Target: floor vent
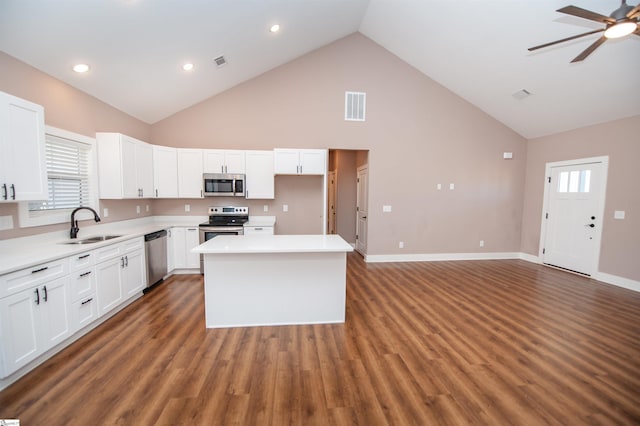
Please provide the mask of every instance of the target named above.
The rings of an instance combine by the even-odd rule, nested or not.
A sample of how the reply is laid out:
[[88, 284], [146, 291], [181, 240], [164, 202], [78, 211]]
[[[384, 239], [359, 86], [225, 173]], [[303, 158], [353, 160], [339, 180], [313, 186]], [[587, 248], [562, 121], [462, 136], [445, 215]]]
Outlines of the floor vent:
[[365, 121], [366, 101], [366, 93], [360, 92], [345, 92], [345, 121]]
[[227, 63], [225, 58], [221, 54], [221, 56], [215, 58], [214, 60], [218, 68], [222, 67], [223, 66]]

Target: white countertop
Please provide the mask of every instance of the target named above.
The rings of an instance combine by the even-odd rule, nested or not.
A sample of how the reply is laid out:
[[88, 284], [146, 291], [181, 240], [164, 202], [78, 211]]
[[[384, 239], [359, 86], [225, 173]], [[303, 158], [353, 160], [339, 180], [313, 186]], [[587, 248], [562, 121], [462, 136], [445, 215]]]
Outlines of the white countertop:
[[274, 216], [249, 216], [249, 220], [243, 225], [246, 227], [275, 227], [276, 217]]
[[222, 235], [211, 239], [191, 250], [193, 253], [212, 254], [228, 254], [233, 253], [237, 254], [248, 253], [302, 253], [325, 252], [352, 252], [354, 248], [338, 235]]
[[177, 226], [196, 226], [208, 218], [205, 216], [156, 216], [102, 224], [87, 225], [81, 222], [78, 240], [100, 235], [120, 235], [120, 237], [102, 242], [87, 244], [63, 244], [70, 241], [68, 231], [60, 231], [13, 239], [0, 240], [0, 275], [58, 259], [100, 248], [112, 244], [143, 236], [152, 232]]

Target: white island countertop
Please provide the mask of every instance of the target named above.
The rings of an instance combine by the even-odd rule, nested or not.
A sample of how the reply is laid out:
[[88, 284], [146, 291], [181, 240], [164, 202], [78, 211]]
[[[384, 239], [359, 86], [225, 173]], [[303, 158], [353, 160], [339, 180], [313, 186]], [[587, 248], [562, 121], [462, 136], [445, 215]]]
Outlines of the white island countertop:
[[210, 254], [219, 254], [264, 253], [292, 253], [349, 252], [353, 251], [353, 247], [338, 235], [222, 235], [211, 239], [191, 250], [193, 253]]

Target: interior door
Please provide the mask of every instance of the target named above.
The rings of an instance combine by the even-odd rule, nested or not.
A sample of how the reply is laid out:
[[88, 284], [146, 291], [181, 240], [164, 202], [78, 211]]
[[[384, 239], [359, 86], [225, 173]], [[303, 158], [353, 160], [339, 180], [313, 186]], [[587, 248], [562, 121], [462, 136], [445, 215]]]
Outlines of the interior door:
[[362, 166], [357, 169], [357, 203], [356, 244], [356, 250], [366, 256], [367, 242], [368, 190], [368, 166]]
[[543, 253], [544, 263], [588, 275], [596, 271], [599, 252], [606, 177], [605, 168], [601, 162], [595, 162], [551, 167], [551, 172], [547, 179], [547, 211], [545, 215], [546, 226]]

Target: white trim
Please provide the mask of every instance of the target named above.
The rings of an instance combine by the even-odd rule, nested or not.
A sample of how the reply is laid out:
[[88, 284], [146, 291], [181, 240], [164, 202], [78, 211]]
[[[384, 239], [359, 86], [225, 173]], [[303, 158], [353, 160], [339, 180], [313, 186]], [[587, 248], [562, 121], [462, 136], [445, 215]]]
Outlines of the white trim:
[[539, 247], [538, 256], [541, 263], [544, 258], [543, 250], [546, 240], [546, 233], [547, 223], [545, 216], [548, 211], [549, 186], [548, 181], [551, 175], [551, 169], [557, 167], [571, 166], [583, 164], [597, 163], [601, 163], [603, 167], [603, 177], [602, 200], [600, 208], [597, 231], [595, 235], [596, 243], [595, 263], [592, 267], [592, 271], [598, 271], [602, 237], [603, 219], [606, 201], [609, 156], [601, 156], [599, 157], [591, 157], [587, 158], [546, 163], [545, 168], [543, 202], [541, 214]]
[[[97, 152], [96, 139], [47, 125], [45, 128], [45, 134], [72, 141], [86, 144], [92, 146], [90, 155], [91, 168], [90, 183], [92, 187], [93, 198], [89, 207], [93, 207], [97, 211], [99, 206], [98, 195]], [[20, 228], [48, 225], [68, 222], [70, 219], [70, 211], [58, 212], [50, 212], [46, 214], [31, 215], [28, 208], [30, 203], [27, 201], [18, 203], [18, 222]], [[93, 219], [93, 215], [86, 211], [79, 211], [76, 217], [79, 220], [86, 220]]]
[[620, 287], [635, 291], [640, 293], [640, 281], [637, 281], [622, 277], [606, 273], [601, 272], [597, 272], [590, 278]]
[[365, 255], [364, 258], [366, 263], [397, 262], [410, 262], [433, 261], [447, 261], [470, 260], [492, 260], [515, 259], [520, 259], [521, 253], [515, 252], [494, 252], [492, 253], [446, 253], [424, 254], [383, 255]]
[[527, 261], [533, 263], [541, 264], [542, 263], [542, 259], [540, 257], [526, 253], [519, 253], [519, 259]]

